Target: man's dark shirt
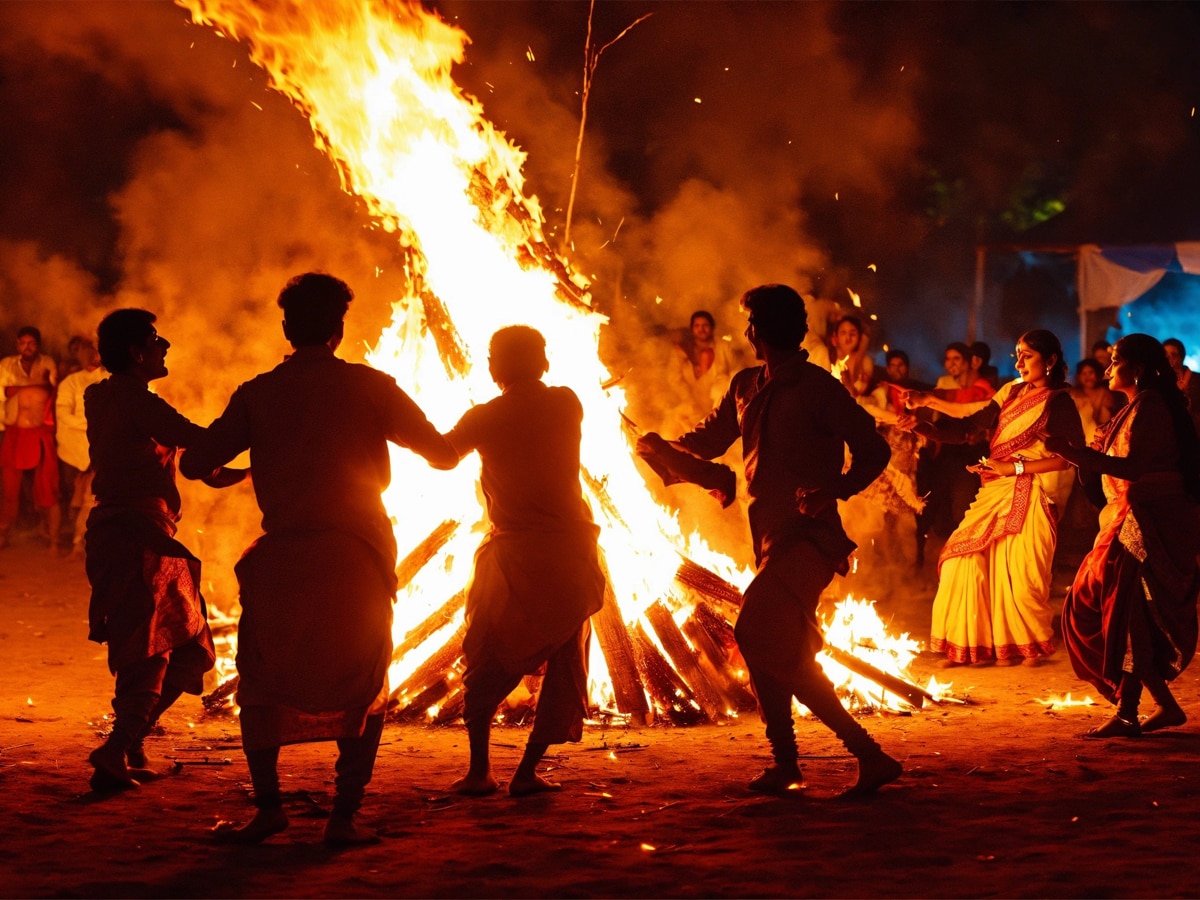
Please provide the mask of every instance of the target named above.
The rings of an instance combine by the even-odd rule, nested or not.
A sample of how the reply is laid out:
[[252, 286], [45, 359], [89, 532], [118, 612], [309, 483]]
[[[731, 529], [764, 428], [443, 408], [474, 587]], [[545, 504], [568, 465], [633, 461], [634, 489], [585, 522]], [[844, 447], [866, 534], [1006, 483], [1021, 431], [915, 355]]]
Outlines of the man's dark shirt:
[[[803, 515], [797, 507], [797, 491], [830, 488], [839, 499], [845, 499], [869, 486], [886, 467], [890, 454], [886, 441], [877, 433], [875, 420], [857, 404], [843, 386], [826, 371], [808, 362], [808, 354], [803, 351], [768, 375], [765, 366], [745, 369], [736, 374], [717, 408], [691, 432], [677, 441], [690, 452], [704, 459], [717, 459], [741, 436], [745, 473], [750, 498], [749, 517], [757, 560], [761, 563], [771, 548], [803, 538], [813, 541], [836, 568], [856, 546], [846, 536], [833, 503], [815, 517]], [[851, 466], [843, 473], [847, 446], [851, 456]]]

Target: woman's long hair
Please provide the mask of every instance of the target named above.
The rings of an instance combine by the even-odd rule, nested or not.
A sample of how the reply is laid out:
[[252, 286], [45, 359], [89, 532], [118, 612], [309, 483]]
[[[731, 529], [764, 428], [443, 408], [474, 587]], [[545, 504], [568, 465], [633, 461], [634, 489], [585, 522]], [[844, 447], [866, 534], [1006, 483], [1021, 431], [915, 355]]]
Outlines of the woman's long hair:
[[[1041, 355], [1043, 360], [1047, 362], [1047, 376], [1050, 389], [1065, 387], [1069, 370], [1065, 361], [1061, 343], [1056, 335], [1045, 329], [1036, 329], [1024, 333], [1019, 340]], [[1052, 355], [1057, 359], [1053, 365], [1049, 365], [1049, 359]]]
[[1163, 345], [1157, 339], [1145, 334], [1135, 333], [1121, 337], [1114, 349], [1121, 358], [1143, 369], [1136, 386], [1140, 389], [1156, 391], [1164, 400], [1170, 413], [1180, 454], [1180, 468], [1188, 494], [1195, 500], [1200, 501], [1200, 440], [1188, 410], [1187, 398], [1178, 386], [1176, 375], [1167, 358]]

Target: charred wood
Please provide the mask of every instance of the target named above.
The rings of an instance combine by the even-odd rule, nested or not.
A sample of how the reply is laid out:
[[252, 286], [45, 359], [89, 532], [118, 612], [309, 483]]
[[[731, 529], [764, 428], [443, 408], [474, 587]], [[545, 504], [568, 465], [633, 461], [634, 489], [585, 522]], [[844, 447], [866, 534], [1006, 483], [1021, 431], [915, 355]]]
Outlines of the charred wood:
[[696, 656], [683, 635], [669, 610], [660, 601], [651, 605], [646, 611], [646, 617], [681, 677], [690, 688], [696, 702], [710, 720], [715, 720], [723, 715], [726, 709], [719, 692], [699, 665]]
[[592, 623], [608, 668], [618, 712], [629, 716], [632, 723], [638, 725], [650, 724], [650, 712], [639, 673], [634, 647], [612, 590], [606, 566], [603, 567], [606, 580], [602, 609], [592, 616]]
[[461, 656], [466, 627], [464, 622], [454, 633], [445, 645], [426, 660], [400, 685], [392, 692], [392, 698], [396, 699], [401, 708], [407, 707], [416, 696], [430, 686], [447, 677], [447, 673]]
[[742, 593], [733, 585], [688, 558], [684, 558], [675, 576], [676, 581], [707, 599], [739, 609], [743, 600]]
[[663, 713], [676, 725], [698, 724], [707, 721], [708, 717], [696, 702], [691, 690], [679, 677], [646, 633], [639, 622], [633, 630], [633, 637], [638, 659], [638, 664], [648, 690]]
[[837, 647], [827, 644], [823, 649], [833, 660], [847, 669], [874, 682], [890, 692], [902, 698], [919, 710], [926, 700], [934, 700], [933, 696], [921, 688], [893, 675], [883, 671], [848, 652]]

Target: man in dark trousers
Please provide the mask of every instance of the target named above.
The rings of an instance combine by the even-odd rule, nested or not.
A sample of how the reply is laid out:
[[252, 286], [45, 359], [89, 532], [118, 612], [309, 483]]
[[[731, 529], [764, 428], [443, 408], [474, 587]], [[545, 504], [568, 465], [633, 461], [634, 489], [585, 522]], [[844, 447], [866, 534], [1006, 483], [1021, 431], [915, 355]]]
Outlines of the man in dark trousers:
[[[792, 719], [793, 696], [832, 730], [858, 760], [858, 779], [846, 794], [867, 794], [899, 777], [902, 769], [844, 709], [815, 658], [824, 642], [816, 611], [820, 595], [836, 573], [845, 574], [854, 545], [842, 528], [836, 503], [864, 489], [882, 472], [889, 458], [888, 444], [876, 431], [874, 420], [829, 373], [810, 363], [800, 345], [808, 329], [803, 299], [790, 287], [771, 283], [746, 291], [740, 302], [749, 315], [746, 335], [763, 365], [736, 373], [720, 405], [690, 433], [669, 444], [653, 432], [640, 439], [638, 449], [657, 468], [672, 468], [673, 458], [685, 452], [706, 461], [718, 458], [740, 437], [750, 503], [748, 512], [758, 570], [746, 593], [735, 631], [738, 645], [748, 665], [775, 762], [749, 784], [750, 790], [778, 794], [802, 783]], [[847, 446], [853, 460], [843, 474]], [[689, 468], [683, 460], [675, 471]]]
[[[204, 432], [147, 388], [151, 382], [167, 376], [165, 359], [170, 343], [155, 330], [156, 315], [142, 309], [121, 309], [107, 315], [98, 327], [99, 353], [110, 377], [86, 388], [84, 402], [96, 502], [88, 518], [86, 537], [86, 570], [92, 589], [89, 613], [91, 640], [107, 644], [109, 667], [116, 677], [113, 730], [104, 744], [89, 755], [95, 770], [91, 785], [98, 790], [136, 786], [135, 775], [147, 765], [142, 741], [158, 718], [183, 692], [201, 694], [204, 673], [214, 665], [215, 655], [201, 591], [200, 561], [174, 538], [182, 506], [174, 476], [177, 448], [191, 446]], [[242, 481], [246, 472], [213, 468], [205, 481], [219, 488]]]
[[509, 794], [518, 796], [560, 789], [535, 771], [549, 744], [580, 741], [587, 710], [589, 619], [602, 605], [605, 579], [599, 563], [597, 541], [599, 531], [582, 496], [580, 480], [581, 403], [569, 388], [548, 386], [541, 380], [548, 367], [543, 336], [532, 327], [513, 326], [497, 330], [490, 342], [489, 370], [502, 395], [467, 411], [446, 438], [460, 457], [477, 450], [482, 461], [481, 482], [491, 529], [477, 552], [467, 605], [464, 721], [468, 730], [470, 757], [469, 771], [453, 785], [460, 794], [487, 795], [498, 789], [489, 764], [490, 726], [499, 704], [518, 686], [523, 676], [546, 666], [533, 726], [524, 755], [509, 784]]
[[352, 292], [345, 283], [327, 274], [310, 273], [291, 279], [277, 300], [284, 313], [283, 332], [295, 350], [280, 366], [240, 386], [221, 415], [180, 460], [185, 477], [203, 477], [248, 448], [264, 534], [248, 549], [236, 567], [242, 606], [237, 657], [241, 732], [254, 789], [257, 814], [248, 824], [218, 831], [218, 840], [254, 844], [287, 827], [276, 767], [281, 744], [336, 739], [339, 751], [333, 811], [325, 830], [325, 842], [340, 845], [375, 842], [375, 834], [353, 822], [372, 774], [383, 723], [386, 675], [392, 651], [391, 624], [395, 589], [396, 542], [381, 495], [390, 482], [389, 441], [447, 467], [458, 458], [418, 407], [390, 376], [367, 366], [347, 363], [335, 357]]

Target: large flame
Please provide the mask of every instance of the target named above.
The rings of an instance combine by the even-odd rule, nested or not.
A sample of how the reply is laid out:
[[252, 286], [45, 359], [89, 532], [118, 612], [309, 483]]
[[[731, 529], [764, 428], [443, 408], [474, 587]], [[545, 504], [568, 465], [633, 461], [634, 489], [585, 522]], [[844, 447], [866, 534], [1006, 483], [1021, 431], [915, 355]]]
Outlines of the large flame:
[[[409, 294], [395, 303], [392, 322], [368, 357], [371, 364], [392, 374], [443, 431], [469, 406], [497, 395], [485, 364], [488, 340], [496, 329], [511, 324], [530, 324], [546, 335], [550, 382], [571, 386], [585, 406], [582, 455], [584, 491], [598, 523], [613, 590], [627, 623], [643, 619], [648, 606], [660, 600], [680, 621], [689, 605], [674, 579], [682, 553], [741, 589], [752, 574], [710, 550], [699, 537], [683, 538], [672, 514], [655, 504], [632, 460], [629, 429], [622, 424], [623, 393], [599, 359], [599, 330], [606, 320], [591, 309], [586, 283], [547, 246], [539, 204], [523, 194], [523, 154], [485, 119], [480, 104], [453, 84], [450, 67], [461, 60], [468, 36], [415, 4], [372, 0], [179, 0], [197, 20], [247, 44], [255, 62], [310, 121], [318, 145], [335, 162], [345, 189], [361, 197], [384, 228], [396, 232], [407, 259]], [[401, 551], [419, 546], [445, 519], [462, 523], [402, 590], [396, 607], [395, 630], [397, 644], [465, 587], [481, 526], [477, 465], [464, 465], [452, 474], [434, 473], [409, 453], [393, 453], [393, 486], [384, 497]], [[394, 663], [390, 680], [398, 685], [444, 645], [461, 623], [462, 607], [456, 606], [444, 622]], [[593, 642], [594, 695], [603, 702], [609, 697], [604, 657]]]

